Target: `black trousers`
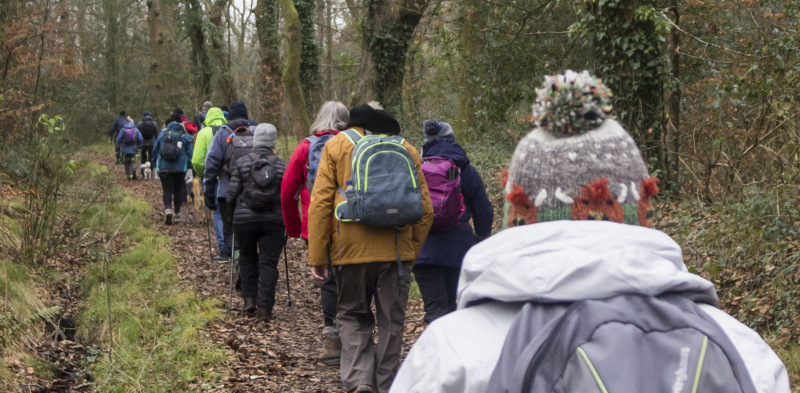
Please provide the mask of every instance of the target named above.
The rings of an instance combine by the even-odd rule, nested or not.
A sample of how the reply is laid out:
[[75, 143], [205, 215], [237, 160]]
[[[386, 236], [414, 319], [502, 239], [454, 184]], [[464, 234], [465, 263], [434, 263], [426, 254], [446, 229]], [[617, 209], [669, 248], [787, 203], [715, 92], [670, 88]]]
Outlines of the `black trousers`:
[[[222, 222], [222, 231], [225, 243], [227, 248], [231, 253], [234, 248], [232, 236], [233, 235], [232, 212], [226, 202], [226, 198], [218, 198], [217, 200], [221, 218]], [[237, 245], [241, 243], [238, 240]], [[237, 241], [238, 239], [238, 234], [237, 236]]]
[[436, 319], [449, 313], [456, 310], [456, 306], [457, 286], [460, 273], [460, 267], [452, 267], [432, 265], [415, 265], [413, 269], [415, 279], [418, 284], [424, 303], [425, 315], [424, 320], [428, 325]]
[[185, 198], [185, 181], [184, 183], [185, 172], [169, 172], [163, 171], [158, 173], [162, 186], [162, 197], [165, 208], [174, 208], [174, 212], [178, 215], [182, 203]]
[[236, 239], [240, 250], [239, 259], [242, 298], [255, 298], [257, 302], [257, 307], [263, 309], [272, 309], [275, 302], [275, 295], [279, 274], [277, 266], [285, 240], [284, 236], [285, 230], [284, 225], [266, 222], [255, 222], [253, 223], [237, 224], [234, 228]]
[[[321, 305], [323, 313], [324, 325], [327, 327], [335, 327], [335, 319], [337, 311], [337, 286], [332, 267], [330, 263], [330, 258], [328, 258], [329, 266], [328, 275], [320, 287]], [[303, 239], [307, 247], [308, 245], [308, 239]]]
[[[141, 152], [140, 164], [144, 164], [152, 161], [153, 147], [153, 142], [144, 141]], [[141, 173], [143, 173], [144, 169], [141, 169]], [[152, 168], [152, 162], [151, 164], [151, 170]]]

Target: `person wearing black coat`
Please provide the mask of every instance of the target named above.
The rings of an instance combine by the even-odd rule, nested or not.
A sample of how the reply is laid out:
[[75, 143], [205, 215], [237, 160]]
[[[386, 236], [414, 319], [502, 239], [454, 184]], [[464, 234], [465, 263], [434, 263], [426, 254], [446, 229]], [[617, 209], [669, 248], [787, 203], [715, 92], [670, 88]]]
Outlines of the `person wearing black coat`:
[[126, 117], [126, 111], [121, 111], [118, 117], [114, 122], [109, 129], [108, 135], [112, 143], [114, 143], [115, 143], [115, 150], [116, 158], [118, 163], [121, 162], [121, 157], [120, 148], [118, 144], [116, 144], [115, 141], [120, 131], [127, 122]]
[[[273, 181], [274, 186], [278, 188], [272, 208], [262, 212], [253, 211], [248, 205], [244, 194], [245, 188], [252, 174], [253, 158], [249, 154], [238, 158], [232, 170], [227, 192], [227, 205], [234, 209], [232, 213], [233, 233], [239, 252], [241, 291], [244, 300], [243, 313], [248, 314], [256, 313], [257, 321], [268, 322], [272, 319], [272, 313], [275, 301], [275, 293], [279, 275], [277, 266], [281, 252], [286, 240], [285, 229], [280, 202], [280, 184], [286, 168], [286, 163], [275, 157], [275, 163], [278, 178]], [[265, 123], [257, 126], [253, 138], [253, 154], [261, 156], [273, 156], [277, 138], [277, 131], [273, 125]]]
[[[151, 166], [153, 165], [152, 161], [153, 149], [155, 142], [158, 138], [160, 131], [158, 126], [152, 118], [151, 113], [146, 111], [143, 115], [142, 121], [138, 122], [137, 127], [142, 135], [144, 141], [142, 146], [140, 164], [144, 164], [147, 162], [151, 162]], [[142, 177], [144, 169], [140, 169]]]

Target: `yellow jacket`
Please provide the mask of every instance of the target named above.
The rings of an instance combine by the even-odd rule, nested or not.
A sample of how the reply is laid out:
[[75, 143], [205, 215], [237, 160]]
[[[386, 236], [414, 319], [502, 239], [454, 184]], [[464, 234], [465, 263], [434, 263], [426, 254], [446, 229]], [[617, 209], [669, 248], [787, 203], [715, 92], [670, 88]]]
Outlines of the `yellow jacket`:
[[[308, 214], [309, 246], [309, 266], [320, 266], [328, 264], [327, 253], [329, 245], [331, 260], [334, 265], [392, 261], [396, 261], [396, 229], [392, 227], [371, 227], [360, 223], [348, 222], [341, 222], [332, 217], [336, 205], [345, 200], [338, 190], [337, 185], [345, 185], [347, 180], [351, 180], [351, 156], [355, 145], [341, 132], [326, 143], [321, 156], [313, 190]], [[433, 210], [426, 182], [422, 170], [418, 151], [408, 142], [403, 142], [413, 158], [418, 175], [423, 204], [423, 216], [421, 220], [406, 227], [399, 235], [400, 260], [407, 261], [416, 259], [427, 236], [433, 220]], [[354, 129], [363, 135], [363, 128], [354, 127]]]

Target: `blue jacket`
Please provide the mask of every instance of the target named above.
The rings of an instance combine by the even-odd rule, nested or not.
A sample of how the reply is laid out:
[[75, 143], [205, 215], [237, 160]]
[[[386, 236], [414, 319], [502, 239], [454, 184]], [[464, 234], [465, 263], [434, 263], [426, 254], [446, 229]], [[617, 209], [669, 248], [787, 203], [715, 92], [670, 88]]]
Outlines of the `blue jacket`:
[[[134, 123], [126, 123], [119, 132], [116, 138], [116, 143], [119, 148], [119, 151], [123, 154], [136, 154], [138, 149], [139, 151], [143, 144], [143, 139], [141, 134], [138, 129], [136, 129]], [[135, 133], [136, 142], [133, 144], [127, 144], [123, 143], [124, 135], [127, 129], [134, 129]]]
[[[193, 150], [193, 137], [187, 133], [184, 133], [181, 139], [181, 155], [179, 159], [175, 161], [163, 161], [160, 156], [160, 151], [163, 145], [163, 140], [166, 134], [166, 129], [161, 131], [159, 136], [155, 143], [153, 150], [153, 157], [155, 157], [155, 170], [158, 171], [181, 172], [186, 172], [190, 164]], [[180, 123], [172, 123], [176, 125]]]
[[484, 238], [490, 235], [494, 216], [492, 206], [487, 196], [483, 182], [475, 167], [471, 165], [469, 159], [461, 146], [454, 141], [443, 139], [434, 139], [427, 142], [423, 147], [423, 157], [432, 156], [439, 156], [453, 159], [461, 169], [461, 189], [466, 209], [460, 220], [463, 225], [448, 232], [438, 233], [429, 233], [419, 255], [416, 263], [424, 265], [435, 265], [456, 267], [461, 265], [464, 255], [474, 243], [473, 229], [469, 222], [471, 217], [475, 226], [474, 233], [480, 238]]
[[228, 191], [229, 176], [222, 170], [224, 157], [228, 144], [227, 140], [234, 130], [242, 126], [249, 126], [249, 121], [245, 118], [228, 121], [227, 125], [220, 127], [214, 136], [206, 154], [204, 165], [204, 192], [209, 195], [212, 195], [218, 198], [226, 198]]

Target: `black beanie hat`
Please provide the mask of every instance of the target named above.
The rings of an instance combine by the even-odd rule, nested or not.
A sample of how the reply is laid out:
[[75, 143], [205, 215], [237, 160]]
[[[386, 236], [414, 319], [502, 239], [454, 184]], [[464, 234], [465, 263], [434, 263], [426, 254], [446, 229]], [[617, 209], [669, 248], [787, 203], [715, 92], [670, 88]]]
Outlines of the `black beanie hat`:
[[247, 108], [244, 101], [238, 101], [231, 103], [229, 114], [229, 120], [242, 119], [249, 119]]
[[126, 113], [125, 111], [121, 111], [119, 115], [120, 116], [124, 117], [125, 115], [126, 117]]
[[347, 124], [347, 128], [354, 127], [361, 127], [376, 134], [389, 134], [396, 135], [401, 133], [399, 122], [389, 113], [381, 109], [375, 109], [371, 106], [367, 104], [362, 104], [351, 109], [350, 114], [350, 118]]

